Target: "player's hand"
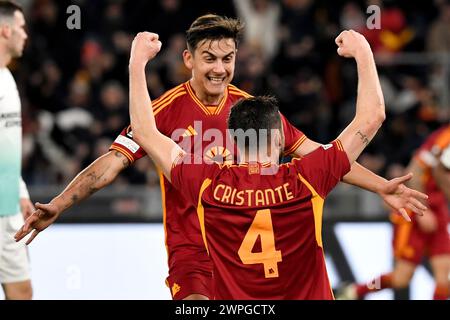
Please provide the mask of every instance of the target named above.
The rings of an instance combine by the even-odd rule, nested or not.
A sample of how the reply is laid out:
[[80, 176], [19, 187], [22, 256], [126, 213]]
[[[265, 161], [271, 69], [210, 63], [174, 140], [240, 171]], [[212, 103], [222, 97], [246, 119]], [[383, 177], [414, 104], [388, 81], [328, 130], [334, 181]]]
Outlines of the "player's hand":
[[14, 237], [17, 243], [31, 232], [34, 231], [30, 237], [26, 243], [27, 245], [30, 244], [37, 235], [51, 224], [59, 217], [60, 211], [53, 203], [45, 204], [36, 203], [37, 210], [33, 212], [33, 214], [26, 219], [25, 223], [19, 230]]
[[357, 58], [360, 56], [370, 54], [368, 55], [373, 55], [369, 44], [363, 35], [353, 30], [344, 30], [336, 37], [335, 42], [338, 47], [337, 51], [338, 55], [348, 58]]
[[154, 58], [161, 49], [162, 44], [159, 40], [158, 34], [149, 32], [139, 32], [135, 37], [132, 43], [130, 58], [130, 65], [137, 63], [142, 64], [146, 64], [150, 60]]
[[412, 178], [412, 173], [389, 180], [378, 190], [378, 194], [381, 196], [385, 203], [397, 212], [401, 214], [406, 221], [411, 221], [406, 209], [408, 209], [421, 216], [423, 215], [427, 208], [422, 202], [427, 200], [428, 196], [425, 194], [405, 186], [404, 183]]
[[20, 206], [22, 215], [25, 220], [35, 211], [35, 209], [30, 199], [26, 198], [21, 198], [20, 201]]
[[426, 233], [431, 233], [435, 232], [438, 226], [438, 223], [435, 215], [431, 210], [427, 210], [423, 216], [417, 218], [416, 220], [419, 227], [422, 232]]

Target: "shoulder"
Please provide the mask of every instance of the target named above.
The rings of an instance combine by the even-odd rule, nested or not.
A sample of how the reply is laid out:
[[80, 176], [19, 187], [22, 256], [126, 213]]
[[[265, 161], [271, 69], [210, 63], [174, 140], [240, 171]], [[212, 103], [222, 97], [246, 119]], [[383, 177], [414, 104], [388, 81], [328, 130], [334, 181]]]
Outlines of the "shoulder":
[[450, 144], [450, 125], [447, 125], [433, 132], [429, 137], [415, 153], [413, 159], [420, 165], [424, 168], [431, 168], [436, 166], [439, 160], [438, 160], [443, 150], [447, 148]]
[[8, 82], [15, 83], [14, 79], [9, 69], [5, 67], [6, 68], [0, 68], [0, 83], [3, 85], [7, 84]]
[[156, 99], [152, 101], [153, 111], [155, 116], [160, 112], [165, 109], [167, 109], [174, 105], [180, 99], [187, 94], [187, 91], [184, 83], [181, 84], [167, 91], [159, 97]]
[[228, 92], [231, 98], [239, 99], [242, 98], [248, 98], [252, 97], [252, 95], [242, 90], [231, 84], [229, 84], [228, 87]]

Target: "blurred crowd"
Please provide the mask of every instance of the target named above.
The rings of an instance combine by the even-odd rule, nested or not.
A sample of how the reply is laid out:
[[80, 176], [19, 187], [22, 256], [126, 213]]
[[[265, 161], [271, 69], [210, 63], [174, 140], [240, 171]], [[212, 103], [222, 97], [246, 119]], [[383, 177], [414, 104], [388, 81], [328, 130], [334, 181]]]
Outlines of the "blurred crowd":
[[[28, 23], [29, 40], [24, 57], [12, 66], [23, 102], [24, 152], [24, 179], [31, 185], [67, 184], [77, 173], [107, 151], [111, 143], [128, 123], [128, 56], [134, 34], [145, 30], [159, 33], [163, 48], [157, 58], [149, 64], [147, 77], [151, 96], [156, 98], [166, 90], [189, 79], [189, 72], [183, 65], [181, 53], [185, 47], [184, 32], [195, 18], [201, 14], [212, 13], [241, 18], [246, 24], [244, 38], [239, 47], [234, 84], [252, 94], [273, 94], [279, 99], [281, 110], [293, 124], [314, 140], [325, 143], [335, 138], [353, 116], [357, 85], [355, 62], [337, 57], [334, 39], [342, 29], [355, 29], [367, 37], [376, 56], [387, 108], [387, 121], [360, 160], [361, 164], [386, 177], [398, 174], [430, 131], [449, 120], [450, 46], [450, 2], [445, 0], [419, 1], [233, 0], [212, 1], [162, 0], [155, 1], [139, 0], [37, 0], [17, 2], [24, 4]], [[150, 160], [139, 161], [120, 176], [118, 184], [159, 184]], [[65, 10], [74, 3], [81, 8], [81, 29], [69, 30], [65, 24], [69, 15]], [[370, 4], [380, 7], [381, 29], [368, 29], [366, 23], [371, 14], [365, 11]]]

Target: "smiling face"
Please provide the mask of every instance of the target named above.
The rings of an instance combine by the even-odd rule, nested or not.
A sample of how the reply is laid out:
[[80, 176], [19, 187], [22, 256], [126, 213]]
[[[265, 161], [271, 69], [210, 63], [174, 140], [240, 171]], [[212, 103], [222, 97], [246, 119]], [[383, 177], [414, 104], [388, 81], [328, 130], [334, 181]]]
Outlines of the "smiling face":
[[230, 38], [225, 38], [220, 40], [205, 40], [199, 43], [193, 52], [185, 49], [183, 56], [185, 64], [192, 72], [191, 84], [198, 98], [205, 104], [211, 105], [218, 104], [223, 96], [228, 85], [231, 81], [234, 75], [236, 52], [236, 45], [234, 40]]

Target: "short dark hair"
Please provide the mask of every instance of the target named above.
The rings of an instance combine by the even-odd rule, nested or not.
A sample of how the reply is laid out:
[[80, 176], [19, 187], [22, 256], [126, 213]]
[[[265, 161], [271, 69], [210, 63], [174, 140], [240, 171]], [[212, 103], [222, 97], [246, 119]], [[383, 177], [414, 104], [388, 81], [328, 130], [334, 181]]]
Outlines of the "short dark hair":
[[234, 40], [237, 47], [242, 36], [243, 25], [240, 20], [212, 14], [207, 14], [197, 18], [186, 32], [187, 46], [189, 51], [194, 52], [200, 42], [206, 40], [218, 40], [230, 38]]
[[[271, 96], [258, 96], [239, 100], [231, 109], [228, 119], [228, 128], [232, 134], [235, 141], [237, 141], [239, 148], [254, 149], [262, 143], [271, 143], [271, 129], [282, 129], [281, 121], [277, 99]], [[248, 130], [256, 130], [256, 145], [251, 145], [249, 139], [244, 139], [244, 145], [242, 145], [242, 139], [238, 139], [236, 133], [241, 130], [244, 132], [248, 132]], [[260, 141], [260, 134], [261, 130], [267, 130], [267, 141]]]
[[7, 0], [7, 1], [0, 0], [0, 21], [4, 18], [9, 18], [13, 17], [15, 12], [18, 11], [22, 12], [23, 14], [23, 10], [22, 7], [18, 4], [12, 1]]

